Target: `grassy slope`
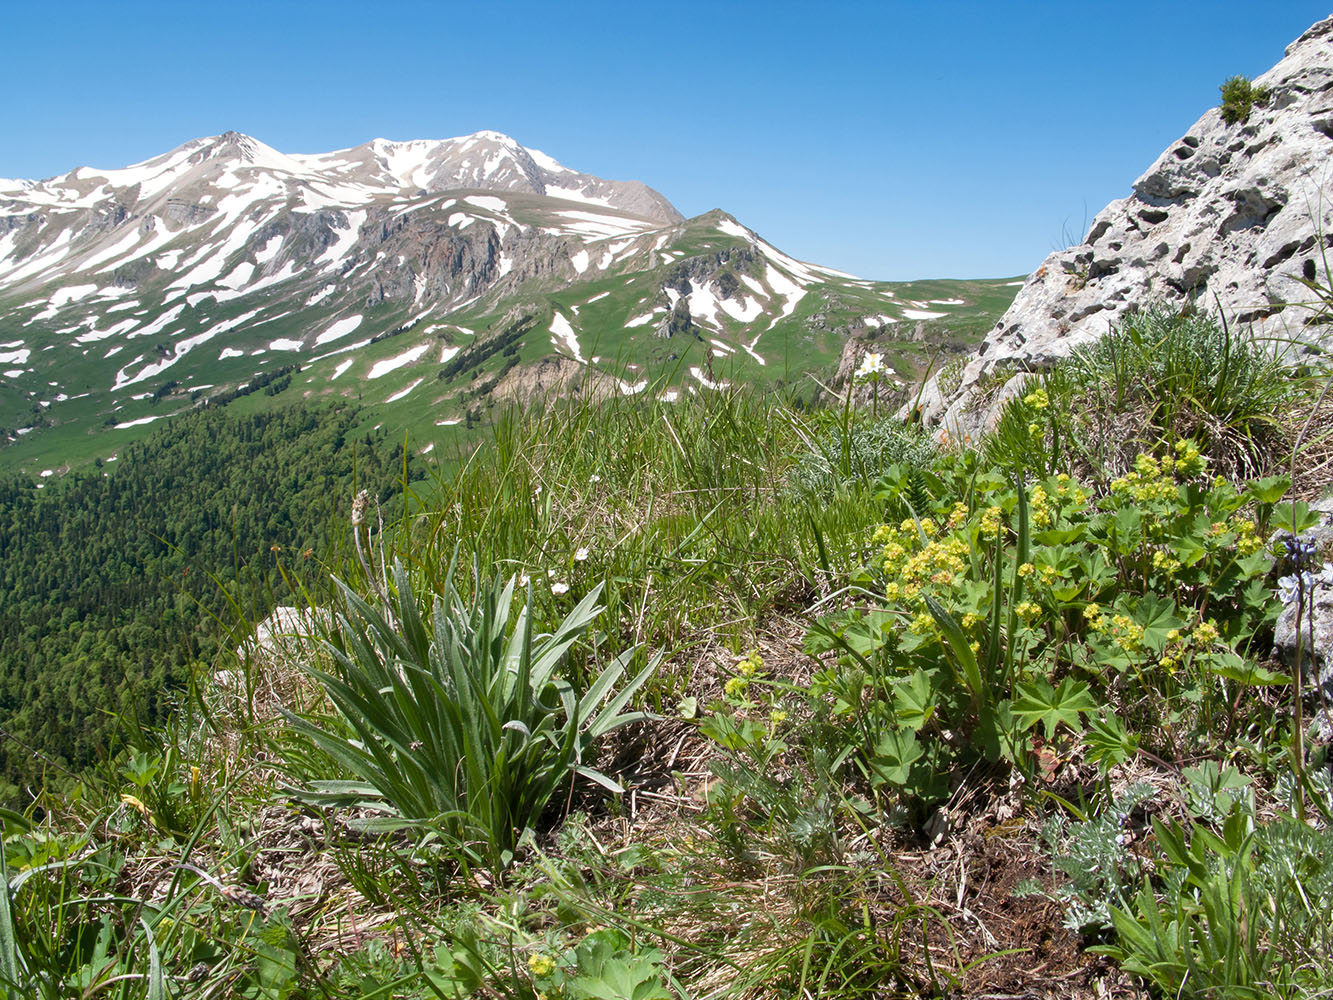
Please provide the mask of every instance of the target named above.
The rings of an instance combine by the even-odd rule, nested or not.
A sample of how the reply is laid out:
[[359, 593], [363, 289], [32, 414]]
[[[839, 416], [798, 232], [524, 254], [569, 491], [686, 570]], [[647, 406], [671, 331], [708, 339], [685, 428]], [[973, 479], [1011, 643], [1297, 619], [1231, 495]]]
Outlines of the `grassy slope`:
[[[923, 695], [903, 672], [935, 646], [910, 646], [909, 613], [886, 606], [879, 547], [869, 541], [887, 508], [872, 486], [902, 432], [886, 423], [793, 414], [754, 393], [724, 393], [668, 405], [639, 397], [515, 414], [485, 432], [485, 444], [460, 471], [419, 490], [418, 515], [380, 540], [431, 593], [449, 559], [531, 575], [537, 619], [549, 628], [598, 580], [606, 585], [598, 646], [579, 649], [569, 675], [579, 684], [606, 657], [636, 641], [668, 654], [644, 701], [664, 717], [605, 749], [596, 763], [639, 789], [619, 801], [580, 792], [571, 804], [586, 811], [540, 837], [502, 883], [408, 858], [407, 841], [350, 835], [330, 814], [271, 805], [277, 761], [332, 777], [277, 715], [278, 706], [319, 709], [318, 692], [289, 664], [256, 658], [241, 665], [256, 696], [241, 704], [223, 688], [205, 694], [210, 717], [183, 716], [163, 742], [145, 737], [147, 759], [162, 769], [137, 785], [129, 769], [91, 787], [86, 804], [60, 804], [45, 850], [62, 850], [101, 808], [111, 809], [118, 851], [133, 857], [188, 856], [206, 871], [265, 894], [270, 908], [259, 918], [201, 884], [177, 893], [200, 935], [163, 925], [157, 940], [173, 976], [203, 960], [211, 982], [241, 987], [265, 976], [314, 988], [306, 961], [324, 970], [331, 996], [429, 995], [422, 968], [443, 983], [469, 966], [504, 996], [553, 991], [561, 976], [617, 974], [612, 995], [628, 995], [624, 976], [649, 987], [670, 972], [672, 985], [653, 996], [996, 996], [1046, 991], [1072, 998], [1141, 994], [1128, 975], [1081, 952], [1060, 905], [1043, 896], [1014, 897], [1021, 877], [1054, 887], [1040, 827], [1066, 814], [1046, 789], [1093, 815], [1108, 809], [1109, 791], [1145, 774], [1163, 788], [1163, 816], [1186, 816], [1179, 769], [1151, 766], [1172, 739], [1248, 771], [1269, 808], [1282, 808], [1276, 779], [1289, 765], [1275, 749], [1283, 722], [1265, 689], [1237, 689], [1196, 662], [1127, 672], [1104, 699], [1154, 757], [1132, 757], [1102, 777], [1067, 722], [1013, 765], [1026, 784], [983, 762], [949, 767], [940, 851], [917, 833], [933, 815], [915, 808], [928, 776], [881, 781], [851, 765], [831, 777], [820, 747], [895, 772], [895, 745], [857, 728], [873, 711], [909, 711]], [[885, 615], [845, 634], [882, 674], [852, 690], [857, 661], [850, 651], [817, 657], [805, 632], [823, 612], [856, 608]], [[954, 720], [971, 702], [945, 657], [927, 676], [952, 693], [931, 703], [941, 724], [919, 730], [931, 753], [977, 753]], [[1062, 395], [1045, 414], [1022, 414], [1008, 461], [1028, 471], [1053, 457], [1029, 424], [1085, 417]], [[1162, 864], [1146, 821], [1108, 826], [1101, 848], [1125, 859], [1135, 889], [1143, 856]], [[727, 754], [682, 716], [713, 712], [754, 720], [758, 729]], [[981, 485], [960, 454], [939, 469], [958, 491], [933, 498], [943, 512]], [[1050, 617], [1062, 648], [1098, 640], [1075, 611]], [[120, 893], [148, 894], [163, 861], [125, 867]], [[1171, 598], [1196, 589], [1216, 615], [1231, 595], [1220, 585], [1178, 584]], [[766, 661], [748, 689], [728, 690], [750, 648]], [[983, 564], [978, 586], [953, 591], [957, 614], [992, 590]], [[50, 895], [25, 916], [29, 934], [49, 934]], [[1099, 683], [1120, 673], [1092, 662], [1064, 676]], [[1146, 572], [1136, 568], [1110, 585], [1107, 607]], [[28, 837], [9, 833], [18, 864], [32, 868]], [[1333, 968], [1316, 941], [1308, 950], [1308, 971]], [[816, 492], [805, 496], [788, 485], [798, 464]], [[1307, 947], [1306, 931], [1276, 936], [1285, 949]], [[127, 789], [148, 805], [151, 818], [117, 799]], [[826, 710], [841, 696], [853, 699], [843, 721]], [[893, 657], [873, 658], [890, 636], [904, 644]], [[834, 686], [807, 702], [816, 671]], [[1312, 923], [1293, 911], [1290, 929], [1324, 921], [1317, 901]], [[121, 949], [123, 957], [148, 954], [141, 937]], [[1041, 565], [1064, 541], [1042, 541]], [[1148, 428], [1147, 447], [1174, 428]]]
[[[12, 313], [0, 333], [39, 343], [43, 337], [66, 346], [36, 355], [37, 373], [0, 392], [0, 427], [20, 426], [39, 413], [45, 423], [0, 451], [0, 468], [36, 474], [108, 458], [153, 425], [113, 426], [180, 412], [198, 398], [245, 383], [256, 373], [298, 361], [304, 368], [287, 392], [309, 399], [341, 397], [365, 404], [387, 426], [408, 432], [415, 447], [446, 447], [458, 436], [452, 425], [481, 403], [474, 389], [501, 375], [507, 357], [498, 355], [454, 379], [438, 381], [440, 349], [464, 346], [502, 328], [515, 310], [537, 316], [537, 326], [523, 339], [516, 361], [531, 366], [557, 351], [549, 329], [557, 312], [573, 324], [584, 356], [598, 358], [595, 369], [632, 384], [646, 378], [655, 386], [697, 387], [689, 368], [708, 369], [709, 340], [718, 340], [711, 366], [716, 379], [761, 387], [791, 384], [812, 373], [827, 379], [842, 349], [846, 328], [863, 317], [910, 307], [947, 314], [944, 318], [896, 324], [881, 334], [877, 344], [906, 377], [921, 372], [940, 349], [958, 350], [974, 344], [1009, 304], [1016, 290], [1008, 280], [877, 283], [824, 275], [788, 316], [768, 328], [781, 300], [758, 267], [749, 269], [769, 294], [769, 312], [750, 325], [717, 311], [718, 328], [699, 330], [701, 337], [654, 338], [651, 324], [627, 328], [624, 322], [660, 303], [663, 277], [684, 258], [746, 248], [747, 241], [716, 229], [721, 213], [709, 213], [669, 231], [661, 251], [636, 250], [604, 272], [594, 263], [571, 284], [533, 279], [514, 291], [493, 292], [450, 316], [431, 316], [401, 331], [417, 315], [404, 303], [334, 309], [333, 298], [305, 307], [308, 288], [295, 297], [281, 284], [255, 296], [189, 306], [156, 337], [69, 345], [67, 336], [22, 326], [42, 303]], [[170, 347], [172, 331], [206, 330], [256, 311], [242, 331], [220, 333], [155, 377], [113, 395], [106, 391], [119, 365]], [[364, 316], [361, 328], [340, 340], [311, 351], [266, 350], [274, 341], [305, 339], [352, 311]], [[164, 276], [143, 289], [138, 309], [111, 314], [101, 325], [122, 317], [160, 313], [168, 279]], [[515, 197], [510, 210], [525, 225], [551, 224], [545, 199]], [[432, 346], [414, 362], [369, 380], [372, 367], [429, 341]], [[614, 236], [588, 245], [592, 259], [625, 241]], [[66, 399], [27, 387], [57, 380]], [[350, 352], [340, 350], [374, 335], [385, 339]], [[161, 399], [152, 397], [167, 379], [179, 384]], [[242, 357], [219, 358], [222, 347], [245, 352]], [[763, 365], [740, 346], [751, 341]], [[961, 305], [935, 306], [930, 300], [963, 301]]]

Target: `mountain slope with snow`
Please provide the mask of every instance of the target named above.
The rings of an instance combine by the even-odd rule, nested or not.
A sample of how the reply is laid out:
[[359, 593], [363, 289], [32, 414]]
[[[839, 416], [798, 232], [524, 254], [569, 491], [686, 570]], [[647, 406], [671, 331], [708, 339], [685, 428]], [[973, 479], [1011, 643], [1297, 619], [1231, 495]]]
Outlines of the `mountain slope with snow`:
[[610, 181], [575, 171], [496, 132], [440, 141], [373, 142], [328, 154], [288, 155], [238, 132], [194, 141], [119, 171], [82, 167], [46, 181], [0, 181], [0, 465], [40, 471], [92, 456], [110, 457], [124, 437], [189, 406], [221, 403], [254, 392], [359, 398], [419, 432], [463, 422], [491, 404], [553, 391], [689, 393], [743, 378], [773, 383], [836, 362], [849, 337], [877, 338], [898, 355], [904, 377], [914, 373], [937, 340], [981, 329], [1013, 297], [1002, 281], [920, 291], [860, 279], [791, 258], [721, 211], [687, 220], [662, 196], [639, 182]]

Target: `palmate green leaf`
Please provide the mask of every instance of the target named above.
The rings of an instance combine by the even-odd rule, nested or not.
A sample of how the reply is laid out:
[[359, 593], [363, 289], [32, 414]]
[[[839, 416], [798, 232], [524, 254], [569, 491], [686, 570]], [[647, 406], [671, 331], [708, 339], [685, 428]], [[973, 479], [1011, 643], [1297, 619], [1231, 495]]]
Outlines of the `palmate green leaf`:
[[1091, 717], [1088, 721], [1088, 728], [1084, 738], [1087, 745], [1087, 758], [1098, 766], [1103, 774], [1127, 760], [1137, 752], [1139, 745], [1138, 735], [1127, 732], [1119, 717], [1108, 709], [1100, 716]]
[[1131, 599], [1127, 603], [1130, 616], [1134, 622], [1144, 628], [1143, 645], [1156, 653], [1161, 653], [1168, 642], [1168, 634], [1173, 630], [1183, 629], [1186, 623], [1175, 614], [1176, 606], [1173, 600], [1153, 594], [1147, 594], [1136, 600]]
[[1273, 504], [1279, 501], [1287, 492], [1291, 484], [1290, 478], [1284, 475], [1264, 478], [1252, 481], [1247, 484], [1244, 495], [1246, 499], [1259, 504]]
[[1206, 669], [1212, 674], [1232, 680], [1245, 686], [1269, 686], [1288, 685], [1294, 682], [1291, 675], [1269, 669], [1254, 661], [1249, 660], [1230, 650], [1208, 656], [1205, 661]]
[[911, 674], [896, 681], [894, 687], [894, 712], [899, 724], [914, 733], [919, 732], [933, 717], [937, 707], [936, 700], [937, 695], [936, 672], [919, 668]]
[[1023, 730], [1030, 729], [1039, 724], [1043, 725], [1047, 739], [1053, 738], [1056, 729], [1062, 722], [1075, 732], [1081, 732], [1080, 714], [1094, 711], [1098, 708], [1086, 682], [1065, 678], [1056, 690], [1046, 678], [1038, 678], [1032, 682], [1020, 682], [1016, 687], [1016, 694], [1011, 711]]
[[907, 784], [913, 764], [924, 756], [924, 750], [914, 733], [899, 729], [884, 732], [876, 743], [869, 763], [872, 773], [872, 782], [877, 785], [887, 783], [897, 788]]

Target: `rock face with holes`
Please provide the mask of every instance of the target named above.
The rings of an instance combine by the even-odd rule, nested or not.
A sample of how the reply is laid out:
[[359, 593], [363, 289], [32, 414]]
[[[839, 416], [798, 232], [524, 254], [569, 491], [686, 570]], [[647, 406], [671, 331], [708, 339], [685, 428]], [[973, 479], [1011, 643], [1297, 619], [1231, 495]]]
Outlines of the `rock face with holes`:
[[979, 402], [977, 381], [1037, 369], [1104, 335], [1129, 310], [1154, 304], [1215, 310], [1261, 337], [1333, 337], [1333, 327], [1308, 325], [1316, 299], [1301, 277], [1333, 284], [1333, 253], [1324, 253], [1333, 243], [1333, 17], [1316, 24], [1287, 48], [1284, 59], [1253, 83], [1269, 90], [1268, 100], [1244, 122], [1226, 124], [1219, 109], [1209, 110], [1134, 183], [1132, 195], [1109, 205], [1096, 217], [1083, 244], [1052, 254], [1027, 281], [1014, 302], [966, 365], [960, 385], [927, 384], [922, 396], [923, 417], [958, 431], [994, 421], [1001, 403], [1017, 390], [1017, 382]]

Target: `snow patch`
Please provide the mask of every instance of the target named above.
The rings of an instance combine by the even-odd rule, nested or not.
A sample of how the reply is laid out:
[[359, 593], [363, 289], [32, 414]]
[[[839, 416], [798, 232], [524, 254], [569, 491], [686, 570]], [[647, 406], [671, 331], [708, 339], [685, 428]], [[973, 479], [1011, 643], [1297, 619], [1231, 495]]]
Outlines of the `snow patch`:
[[275, 257], [281, 248], [282, 240], [282, 235], [274, 235], [267, 240], [263, 246], [256, 252], [255, 257], [256, 262], [261, 265], [266, 263]]
[[624, 324], [625, 328], [646, 325], [652, 322], [657, 314], [665, 312], [660, 306], [647, 313], [627, 319]]
[[379, 361], [372, 366], [366, 378], [372, 380], [379, 378], [397, 369], [414, 362], [421, 358], [431, 346], [429, 342], [416, 346], [403, 353], [392, 358]]
[[357, 314], [337, 321], [316, 337], [314, 343], [315, 347], [338, 340], [356, 330], [361, 324], [363, 320], [362, 315]]
[[548, 197], [552, 197], [606, 207], [612, 207], [610, 199], [606, 197], [597, 197], [588, 195], [577, 189], [560, 187], [548, 184], [545, 188], [545, 193]]
[[307, 307], [314, 306], [332, 294], [336, 289], [337, 285], [331, 282], [312, 295], [306, 302]]
[[391, 403], [403, 399], [423, 382], [425, 378], [418, 378], [404, 389], [386, 398], [385, 403]]
[[558, 348], [563, 345], [570, 354], [580, 363], [587, 364], [587, 360], [582, 356], [580, 346], [575, 332], [567, 319], [563, 314], [556, 312], [554, 316], [550, 331], [554, 335], [551, 339], [552, 344]]
[[720, 220], [716, 227], [719, 231], [725, 234], [734, 236], [751, 241], [755, 241], [756, 237], [746, 228], [728, 217]]
[[732, 299], [721, 299], [719, 304], [723, 311], [733, 318], [741, 322], [749, 323], [756, 319], [763, 311], [761, 304], [754, 298], [747, 296], [743, 302], [738, 302]]
[[359, 237], [359, 231], [367, 216], [367, 211], [353, 211], [346, 213], [348, 227], [344, 230], [337, 230], [337, 238], [313, 263], [316, 267], [326, 268], [335, 265], [353, 248]]
[[162, 419], [166, 414], [145, 417], [123, 422], [115, 424], [113, 429], [125, 429], [148, 424], [157, 420]]
[[463, 200], [470, 204], [487, 211], [499, 213], [504, 213], [507, 208], [506, 202], [501, 198], [489, 196], [467, 196]]
[[707, 378], [703, 371], [697, 366], [691, 366], [689, 370], [690, 374], [707, 389], [716, 390], [724, 389], [729, 387], [730, 383], [724, 381], [720, 382], [714, 382]]

